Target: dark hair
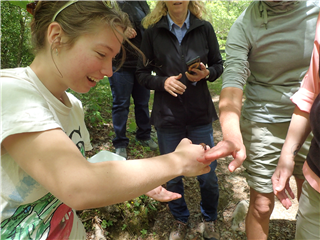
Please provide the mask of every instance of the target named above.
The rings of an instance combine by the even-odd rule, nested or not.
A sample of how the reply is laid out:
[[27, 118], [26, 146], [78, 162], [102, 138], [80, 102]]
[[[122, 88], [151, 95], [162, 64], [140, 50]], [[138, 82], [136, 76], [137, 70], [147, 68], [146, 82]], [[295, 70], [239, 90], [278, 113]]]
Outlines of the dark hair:
[[[95, 26], [100, 23], [107, 23], [113, 31], [118, 31], [117, 27], [121, 27], [125, 31], [127, 27], [131, 26], [131, 24], [127, 14], [119, 10], [116, 4], [108, 6], [101, 1], [77, 1], [65, 8], [62, 7], [68, 2], [64, 1], [39, 1], [34, 4], [35, 8], [32, 12], [33, 14], [33, 18], [31, 22], [31, 40], [35, 53], [43, 49], [45, 46], [46, 35], [48, 27], [52, 22], [54, 17], [58, 11], [60, 11], [53, 21], [59, 23], [67, 38], [67, 42], [63, 43], [70, 47], [74, 44], [77, 39], [84, 34], [90, 33]], [[124, 40], [133, 45], [125, 36], [124, 34], [120, 32]], [[125, 61], [125, 54], [123, 54], [121, 64]], [[122, 45], [122, 47], [123, 53], [126, 53]], [[139, 49], [135, 48], [140, 53]]]
[[[78, 37], [86, 33], [90, 33], [92, 28], [99, 22], [107, 22], [113, 30], [120, 26], [125, 30], [130, 24], [130, 22], [127, 15], [119, 10], [115, 7], [107, 7], [100, 1], [78, 1], [66, 8], [58, 14], [54, 21], [59, 23], [68, 39], [67, 43], [72, 45]], [[33, 47], [37, 51], [44, 47], [47, 29], [52, 21], [53, 17], [66, 3], [65, 1], [38, 1], [34, 12], [34, 16], [31, 23], [31, 30]]]

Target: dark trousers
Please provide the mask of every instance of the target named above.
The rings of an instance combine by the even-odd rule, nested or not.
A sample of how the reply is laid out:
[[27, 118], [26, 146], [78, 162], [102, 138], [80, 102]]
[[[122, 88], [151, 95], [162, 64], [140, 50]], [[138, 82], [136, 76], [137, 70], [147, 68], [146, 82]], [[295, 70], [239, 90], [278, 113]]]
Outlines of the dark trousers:
[[[166, 154], [174, 151], [177, 146], [183, 138], [188, 138], [195, 144], [204, 143], [212, 147], [214, 146], [212, 124], [193, 127], [188, 126], [184, 128], [164, 129], [157, 129], [159, 149], [161, 154]], [[196, 177], [200, 185], [201, 197], [200, 208], [204, 218], [207, 221], [213, 221], [217, 219], [217, 211], [219, 196], [218, 180], [215, 171], [217, 164], [216, 160], [210, 164], [211, 170], [209, 173], [202, 175]], [[182, 198], [169, 202], [169, 207], [172, 214], [176, 220], [186, 223], [190, 214], [185, 201], [184, 195], [183, 176], [180, 176], [167, 182], [167, 190], [181, 194]]]
[[150, 139], [151, 126], [149, 116], [149, 109], [148, 105], [150, 97], [150, 91], [138, 83], [135, 76], [135, 69], [130, 70], [122, 70], [114, 73], [109, 79], [113, 97], [112, 117], [114, 129], [116, 136], [113, 140], [113, 144], [115, 148], [126, 147], [129, 145], [129, 140], [126, 136], [126, 127], [129, 111], [130, 103], [130, 99], [132, 95], [134, 103], [135, 120], [138, 128], [136, 132], [136, 138], [139, 140], [146, 140]]

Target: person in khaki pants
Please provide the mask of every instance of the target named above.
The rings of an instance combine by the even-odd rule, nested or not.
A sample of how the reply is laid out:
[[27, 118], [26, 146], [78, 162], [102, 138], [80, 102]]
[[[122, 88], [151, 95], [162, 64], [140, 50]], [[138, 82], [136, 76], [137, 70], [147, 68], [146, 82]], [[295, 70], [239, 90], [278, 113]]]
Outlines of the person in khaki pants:
[[[289, 98], [298, 90], [309, 65], [319, 10], [319, 1], [253, 1], [234, 23], [229, 32], [227, 39], [225, 68], [222, 78], [223, 82], [219, 105], [221, 126], [224, 140], [206, 154], [208, 158], [216, 158], [232, 154], [234, 159], [229, 166], [231, 173], [242, 164], [246, 170], [247, 182], [250, 188], [250, 203], [246, 219], [246, 234], [248, 240], [267, 240], [269, 230], [269, 220], [274, 207], [274, 196], [271, 178], [277, 165], [294, 109], [294, 105]], [[302, 168], [310, 143], [310, 136], [295, 159], [294, 174], [298, 188], [297, 196], [300, 197], [302, 185], [304, 179]], [[246, 99], [243, 103], [243, 94]]]

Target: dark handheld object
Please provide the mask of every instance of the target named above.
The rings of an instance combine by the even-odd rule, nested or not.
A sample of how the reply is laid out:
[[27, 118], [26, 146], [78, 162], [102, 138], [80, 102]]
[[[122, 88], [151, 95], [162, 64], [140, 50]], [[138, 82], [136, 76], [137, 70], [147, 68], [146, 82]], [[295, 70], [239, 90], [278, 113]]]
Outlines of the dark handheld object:
[[201, 70], [200, 63], [200, 57], [198, 56], [185, 63], [187, 64], [187, 72], [191, 74], [193, 74], [195, 73], [191, 70], [195, 68], [196, 68], [200, 70]]

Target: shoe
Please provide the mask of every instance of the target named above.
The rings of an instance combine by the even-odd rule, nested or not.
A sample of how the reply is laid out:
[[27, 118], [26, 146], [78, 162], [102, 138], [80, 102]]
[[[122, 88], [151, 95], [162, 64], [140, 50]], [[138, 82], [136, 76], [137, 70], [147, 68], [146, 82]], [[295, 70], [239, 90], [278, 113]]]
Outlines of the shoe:
[[241, 200], [237, 205], [232, 215], [232, 224], [231, 228], [235, 231], [239, 228], [240, 223], [244, 221], [248, 211], [249, 203], [247, 200]]
[[157, 143], [154, 142], [152, 138], [148, 139], [150, 140], [138, 140], [139, 143], [143, 146], [148, 147], [152, 150], [156, 150], [158, 147]]
[[187, 224], [176, 220], [173, 225], [173, 227], [169, 237], [169, 240], [184, 240], [186, 235], [187, 229]]
[[217, 227], [215, 225], [215, 221], [210, 221], [208, 222], [204, 221], [204, 229], [203, 236], [205, 240], [219, 240], [220, 238], [219, 232]]
[[125, 157], [123, 158], [127, 159], [127, 153], [126, 148], [116, 148], [116, 152], [115, 153], [120, 156]]

